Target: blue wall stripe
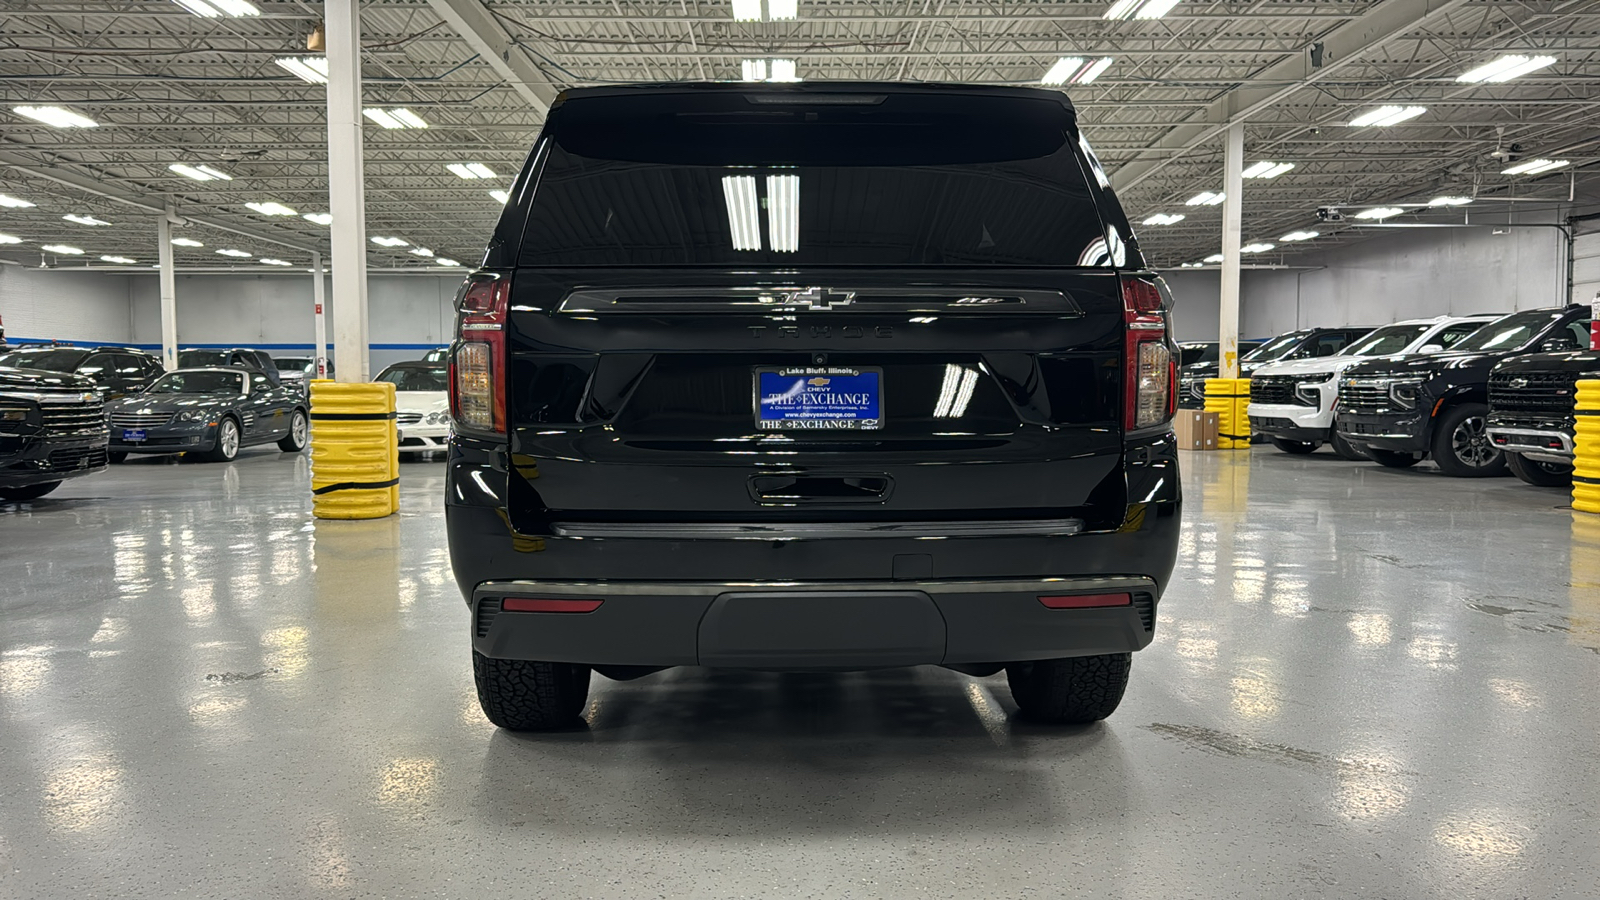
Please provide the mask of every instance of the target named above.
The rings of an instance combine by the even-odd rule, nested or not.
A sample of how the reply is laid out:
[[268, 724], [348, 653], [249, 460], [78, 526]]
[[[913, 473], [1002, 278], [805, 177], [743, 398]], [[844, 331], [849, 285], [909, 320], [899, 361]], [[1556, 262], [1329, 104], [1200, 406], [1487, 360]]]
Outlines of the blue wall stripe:
[[[237, 347], [270, 351], [277, 350], [302, 351], [309, 354], [314, 351], [314, 344], [262, 343], [180, 343], [180, 349], [229, 349]], [[67, 346], [89, 347], [102, 346], [119, 346], [159, 352], [162, 348], [162, 344], [59, 340], [55, 342]], [[373, 343], [368, 345], [371, 350], [429, 350], [445, 345], [438, 343]], [[36, 338], [8, 337], [12, 349], [17, 349], [26, 344], [50, 343], [50, 339]], [[329, 343], [330, 353], [333, 346]]]

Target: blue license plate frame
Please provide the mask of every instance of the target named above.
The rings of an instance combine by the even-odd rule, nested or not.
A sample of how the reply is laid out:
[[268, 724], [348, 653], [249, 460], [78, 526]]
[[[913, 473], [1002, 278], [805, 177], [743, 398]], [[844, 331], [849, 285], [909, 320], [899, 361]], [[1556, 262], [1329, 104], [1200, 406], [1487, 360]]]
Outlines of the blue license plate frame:
[[884, 420], [884, 377], [882, 367], [860, 366], [767, 366], [754, 368], [752, 375], [754, 413], [758, 429], [765, 431], [851, 431], [882, 430]]
[[122, 432], [122, 441], [126, 443], [137, 443], [147, 440], [147, 433], [145, 429], [124, 429]]

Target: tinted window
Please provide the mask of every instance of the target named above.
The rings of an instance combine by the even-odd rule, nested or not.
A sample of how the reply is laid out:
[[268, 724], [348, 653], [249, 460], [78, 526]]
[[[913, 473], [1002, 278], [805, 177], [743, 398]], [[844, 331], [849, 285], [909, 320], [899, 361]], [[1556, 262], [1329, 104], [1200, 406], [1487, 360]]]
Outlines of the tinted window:
[[448, 391], [447, 370], [443, 367], [427, 367], [391, 366], [380, 373], [376, 380], [395, 384], [398, 391]]
[[1180, 345], [1181, 354], [1180, 365], [1185, 366], [1202, 362], [1216, 362], [1219, 358], [1219, 347], [1218, 343], [1198, 342], [1184, 343]]
[[1393, 325], [1378, 329], [1349, 345], [1340, 354], [1348, 356], [1367, 356], [1386, 355], [1399, 353], [1424, 333], [1432, 326], [1427, 323], [1408, 325]]
[[113, 357], [117, 373], [124, 378], [135, 379], [142, 377], [146, 371], [143, 359], [131, 354], [118, 354]]
[[1565, 313], [1548, 310], [1531, 310], [1511, 314], [1486, 325], [1470, 336], [1458, 342], [1452, 349], [1462, 351], [1511, 350], [1520, 348], [1527, 344], [1554, 320], [1562, 317]]
[[29, 368], [60, 372], [74, 372], [87, 355], [87, 351], [67, 348], [18, 351], [10, 355], [7, 365], [22, 368]]
[[1487, 323], [1480, 321], [1451, 324], [1430, 339], [1429, 343], [1436, 343], [1448, 349], [1454, 348], [1456, 344], [1464, 338], [1474, 333]]
[[585, 98], [553, 112], [548, 153], [526, 227], [520, 262], [526, 265], [595, 266], [696, 265], [970, 265], [1071, 266], [1107, 264], [1105, 234], [1071, 141], [1072, 116], [1058, 103], [1042, 99], [891, 94], [874, 103], [761, 105], [742, 93], [717, 91], [698, 96]]
[[1281, 358], [1298, 347], [1305, 337], [1304, 332], [1295, 332], [1275, 338], [1264, 343], [1243, 357], [1241, 361], [1266, 362]]
[[230, 354], [223, 350], [183, 350], [178, 355], [178, 366], [183, 367], [198, 367], [227, 365], [231, 363]]
[[166, 374], [154, 383], [146, 392], [159, 394], [200, 393], [241, 393], [244, 388], [244, 378], [243, 373], [206, 371], [178, 372]]

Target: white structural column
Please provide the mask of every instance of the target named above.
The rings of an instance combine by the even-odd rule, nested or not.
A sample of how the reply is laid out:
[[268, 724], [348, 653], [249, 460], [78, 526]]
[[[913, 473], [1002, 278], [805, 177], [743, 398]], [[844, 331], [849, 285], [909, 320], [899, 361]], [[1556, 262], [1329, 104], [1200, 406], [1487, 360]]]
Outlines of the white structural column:
[[325, 272], [321, 252], [313, 252], [312, 261], [315, 341], [315, 378], [323, 379], [328, 377], [325, 296]]
[[168, 372], [177, 368], [177, 340], [174, 255], [171, 243], [171, 219], [173, 212], [169, 209], [158, 219], [158, 252], [159, 274], [160, 318], [163, 365]]
[[1227, 128], [1224, 167], [1224, 193], [1223, 218], [1219, 342], [1220, 363], [1219, 377], [1239, 378], [1238, 349], [1240, 306], [1240, 253], [1242, 229], [1242, 186], [1244, 127], [1243, 122], [1235, 122]]
[[332, 302], [337, 381], [366, 382], [369, 378], [366, 251], [364, 201], [361, 76], [360, 71], [360, 22], [357, 0], [325, 0], [326, 56], [329, 68], [328, 92], [328, 150], [331, 226]]

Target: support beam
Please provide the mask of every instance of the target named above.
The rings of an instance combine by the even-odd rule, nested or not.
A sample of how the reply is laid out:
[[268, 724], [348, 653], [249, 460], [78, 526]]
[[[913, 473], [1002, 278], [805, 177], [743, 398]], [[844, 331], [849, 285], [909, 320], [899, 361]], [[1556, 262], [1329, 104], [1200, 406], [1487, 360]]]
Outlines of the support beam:
[[1400, 0], [1373, 5], [1366, 13], [1329, 31], [1321, 40], [1324, 46], [1324, 65], [1313, 69], [1308, 52], [1296, 52], [1251, 75], [1249, 79], [1185, 119], [1160, 138], [1147, 152], [1122, 165], [1111, 177], [1116, 191], [1124, 192], [1224, 130], [1302, 89], [1331, 76], [1372, 51], [1405, 34], [1438, 21], [1456, 9], [1465, 6], [1468, 0]]
[[331, 234], [334, 343], [337, 381], [350, 383], [369, 380], [369, 348], [367, 322], [366, 232], [364, 213], [362, 98], [360, 63], [360, 22], [357, 0], [325, 0], [326, 58], [329, 66], [327, 91], [328, 117], [329, 210], [332, 217]]
[[548, 110], [557, 94], [548, 77], [530, 59], [519, 43], [479, 0], [429, 0], [430, 7], [447, 23], [542, 117]]
[[171, 243], [171, 221], [173, 217], [170, 211], [164, 211], [158, 220], [159, 305], [163, 366], [168, 372], [178, 368], [176, 319], [174, 254]]
[[1226, 379], [1239, 378], [1238, 349], [1241, 283], [1242, 203], [1242, 179], [1244, 148], [1244, 125], [1242, 121], [1229, 126], [1226, 135], [1224, 183], [1225, 200], [1223, 208], [1222, 261], [1220, 279], [1219, 368], [1219, 377]]

